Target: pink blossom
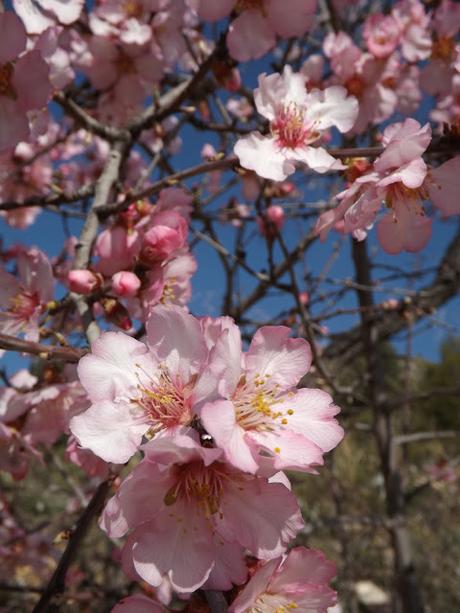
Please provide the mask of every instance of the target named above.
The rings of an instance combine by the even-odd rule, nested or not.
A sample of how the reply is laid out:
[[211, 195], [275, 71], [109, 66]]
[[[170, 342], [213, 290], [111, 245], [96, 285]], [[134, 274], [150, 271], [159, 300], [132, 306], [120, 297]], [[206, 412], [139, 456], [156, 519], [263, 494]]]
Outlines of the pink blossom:
[[158, 305], [151, 310], [147, 325], [147, 345], [119, 332], [107, 332], [92, 344], [92, 353], [79, 360], [78, 374], [92, 404], [86, 412], [72, 419], [70, 426], [72, 432], [82, 446], [91, 450], [106, 461], [121, 463], [126, 462], [139, 448], [143, 435], [147, 433], [172, 432], [189, 425], [193, 418], [193, 405], [208, 392], [207, 386], [213, 385], [212, 381], [200, 381], [200, 376], [204, 370], [208, 354], [200, 325], [194, 317], [179, 307]]
[[398, 46], [400, 38], [400, 30], [397, 20], [391, 15], [374, 14], [369, 16], [365, 23], [363, 35], [369, 50], [376, 58], [388, 58]]
[[164, 576], [168, 577], [175, 591], [189, 593], [204, 585], [209, 589], [229, 590], [233, 583], [240, 584], [244, 582], [247, 572], [243, 554], [245, 549], [260, 559], [270, 559], [283, 553], [286, 546], [303, 524], [295, 498], [286, 486], [239, 472], [225, 463], [220, 449], [201, 447], [195, 438], [182, 435], [167, 438], [162, 437], [143, 445], [144, 459], [127, 477], [116, 494], [105, 507], [100, 526], [112, 537], [122, 537], [129, 529], [134, 529], [125, 545], [124, 558], [146, 582], [159, 587]]
[[364, 53], [356, 46], [351, 38], [342, 31], [337, 34], [331, 33], [326, 36], [323, 45], [325, 55], [329, 58], [334, 75], [331, 80], [332, 83], [339, 83], [345, 87], [349, 94], [356, 96], [359, 102], [359, 113], [352, 131], [358, 134], [363, 132], [369, 123], [376, 124], [388, 118], [395, 110], [397, 103], [397, 98], [393, 90], [385, 85], [383, 78], [386, 64], [369, 53]]
[[120, 107], [122, 113], [126, 108], [131, 112], [137, 112], [152, 84], [160, 80], [163, 74], [163, 64], [155, 55], [154, 50], [148, 45], [118, 44], [110, 39], [97, 36], [90, 39], [87, 52], [83, 57], [79, 67], [85, 71], [94, 87], [107, 92], [106, 96], [113, 96], [111, 113], [117, 115]]
[[154, 214], [151, 219], [152, 227], [145, 232], [141, 243], [140, 258], [143, 263], [149, 266], [160, 260], [164, 260], [185, 246], [188, 232], [188, 224], [186, 220], [183, 216], [174, 210], [166, 210]]
[[121, 271], [112, 276], [112, 288], [117, 296], [132, 296], [136, 295], [140, 287], [141, 283], [140, 279], [134, 273], [127, 271]]
[[82, 11], [84, 4], [84, 0], [13, 0], [14, 9], [21, 18], [24, 23], [29, 34], [40, 34], [49, 27], [55, 25], [56, 21], [64, 25], [69, 25], [78, 20]]
[[[433, 183], [427, 172], [427, 167], [421, 156], [427, 148], [431, 140], [431, 129], [428, 123], [422, 126], [415, 119], [407, 119], [403, 122], [388, 126], [383, 135], [382, 140], [385, 150], [375, 162], [371, 171], [357, 178], [349, 188], [337, 196], [340, 202], [338, 207], [321, 215], [317, 223], [316, 230], [323, 240], [329, 229], [342, 223], [344, 232], [351, 232], [359, 241], [365, 237], [367, 229], [372, 226], [382, 203], [386, 204], [389, 211], [378, 224], [377, 235], [381, 244], [385, 251], [394, 254], [404, 250], [412, 252], [418, 251], [425, 246], [431, 235], [431, 220], [426, 217], [423, 210], [422, 201], [427, 198], [428, 192]], [[452, 202], [451, 191], [447, 207]]]
[[189, 302], [191, 295], [191, 277], [196, 271], [197, 267], [197, 263], [193, 255], [186, 251], [182, 251], [174, 255], [174, 257], [168, 261], [154, 264], [148, 272], [145, 279], [144, 286], [140, 294], [140, 299], [143, 312], [141, 318], [145, 320], [153, 307], [158, 303], [167, 304], [175, 304], [184, 306]]
[[120, 270], [128, 268], [133, 264], [134, 259], [139, 252], [140, 246], [139, 233], [135, 230], [129, 230], [122, 226], [117, 224], [103, 231], [97, 238], [95, 248], [95, 255], [99, 256], [99, 260], [96, 266], [96, 270], [107, 276], [111, 276]]
[[260, 114], [270, 121], [270, 129], [271, 135], [266, 137], [256, 132], [237, 141], [234, 150], [242, 166], [254, 171], [260, 176], [277, 181], [281, 181], [294, 172], [296, 162], [300, 162], [321, 173], [331, 170], [344, 168], [342, 164], [320, 147], [309, 146], [319, 139], [324, 131], [335, 125], [343, 133], [351, 129], [358, 114], [358, 102], [353, 96], [348, 97], [345, 88], [338, 86], [330, 87], [323, 91], [317, 90], [306, 93], [303, 75], [293, 73], [290, 67], [286, 66], [282, 75], [276, 73], [267, 77], [264, 73], [259, 78], [259, 88], [254, 91], [255, 104]]
[[37, 249], [33, 248], [18, 254], [17, 260], [18, 277], [14, 276], [0, 268], [0, 315], [0, 331], [5, 334], [16, 335], [23, 330], [27, 340], [35, 341], [39, 340], [39, 321], [46, 308], [46, 304], [52, 300], [54, 291], [54, 281], [50, 262], [44, 253]]
[[401, 33], [401, 37], [402, 41], [401, 48], [404, 58], [409, 62], [416, 62], [426, 59], [430, 56], [432, 43], [429, 29], [430, 21], [430, 16], [426, 14], [423, 4], [418, 0], [402, 0], [397, 3], [393, 9], [392, 14], [398, 23]]
[[229, 323], [227, 332], [217, 340], [211, 354], [210, 365], [211, 372], [219, 381], [218, 391], [222, 399], [206, 402], [199, 412], [202, 423], [217, 445], [224, 450], [227, 460], [240, 469], [254, 474], [262, 464], [272, 463], [274, 470], [294, 469], [312, 471], [314, 466], [322, 464], [322, 453], [335, 447], [343, 437], [343, 431], [334, 418], [339, 409], [333, 404], [330, 395], [318, 389], [295, 388], [300, 379], [308, 372], [311, 362], [311, 352], [308, 343], [302, 339], [289, 338], [290, 330], [286, 327], [266, 326], [257, 331], [247, 352], [243, 354], [239, 329], [235, 324]]
[[263, 612], [296, 610], [314, 613], [326, 613], [336, 602], [336, 594], [328, 585], [335, 575], [335, 564], [326, 560], [321, 551], [299, 547], [290, 550], [288, 554], [260, 565], [248, 583], [232, 603], [229, 609], [229, 613], [244, 613], [248, 611], [258, 611]]
[[30, 134], [28, 112], [45, 106], [51, 93], [47, 66], [38, 51], [32, 51], [22, 54], [26, 47], [27, 37], [23, 24], [14, 13], [8, 11], [0, 14], [0, 79], [1, 83], [0, 100], [0, 152], [13, 147], [21, 140], [27, 140]]
[[74, 292], [86, 295], [91, 293], [100, 287], [102, 282], [101, 276], [89, 270], [70, 270], [67, 277], [70, 290]]

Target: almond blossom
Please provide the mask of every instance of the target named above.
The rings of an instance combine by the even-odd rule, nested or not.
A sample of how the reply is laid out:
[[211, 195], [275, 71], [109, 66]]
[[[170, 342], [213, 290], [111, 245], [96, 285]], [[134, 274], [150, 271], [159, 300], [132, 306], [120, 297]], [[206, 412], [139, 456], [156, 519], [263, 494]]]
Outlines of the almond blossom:
[[115, 496], [108, 503], [102, 515], [101, 526], [111, 537], [119, 538], [132, 530], [125, 545], [123, 557], [126, 565], [132, 564], [140, 577], [151, 585], [159, 586], [166, 575], [176, 591], [190, 593], [202, 586], [210, 589], [226, 590], [245, 581], [247, 572], [243, 554], [246, 549], [253, 555], [265, 560], [279, 556], [303, 524], [296, 500], [287, 487], [280, 483], [242, 473], [226, 464], [222, 457], [222, 450], [203, 447], [197, 442], [197, 438], [178, 434], [173, 437], [155, 439], [143, 445], [144, 459], [126, 478]]
[[297, 547], [290, 550], [288, 554], [265, 563], [258, 568], [245, 587], [238, 595], [229, 608], [229, 613], [245, 613], [249, 611], [255, 611], [262, 613], [295, 610], [312, 613], [326, 613], [336, 602], [336, 594], [328, 585], [335, 575], [335, 564], [325, 559], [324, 555], [321, 551]]
[[270, 136], [264, 136], [258, 131], [237, 141], [234, 150], [244, 168], [255, 171], [259, 176], [277, 181], [281, 181], [294, 172], [296, 162], [300, 162], [320, 173], [345, 168], [342, 164], [321, 147], [310, 146], [320, 139], [324, 131], [334, 126], [341, 132], [347, 132], [352, 128], [358, 114], [358, 101], [352, 96], [348, 96], [345, 88], [338, 86], [328, 87], [324, 91], [316, 90], [307, 93], [303, 76], [294, 72], [287, 65], [281, 75], [277, 73], [270, 75], [262, 74], [259, 78], [259, 87], [254, 92], [255, 107], [270, 123]]
[[352, 232], [356, 238], [362, 240], [366, 235], [367, 230], [373, 225], [382, 204], [386, 205], [388, 212], [379, 222], [377, 228], [377, 236], [384, 250], [392, 255], [403, 251], [418, 252], [430, 241], [432, 220], [424, 214], [423, 200], [431, 199], [434, 205], [439, 208], [443, 217], [459, 214], [460, 210], [456, 194], [458, 190], [458, 171], [460, 167], [460, 155], [429, 171], [422, 157], [431, 140], [431, 129], [428, 123], [422, 126], [415, 119], [408, 119], [403, 123], [397, 123], [386, 128], [382, 140], [385, 150], [375, 161], [371, 171], [357, 178], [353, 184], [337, 196], [340, 202], [337, 208], [321, 215], [316, 226], [316, 230], [323, 240], [331, 226], [340, 227], [346, 232]]
[[316, 389], [295, 389], [296, 385], [309, 370], [311, 363], [311, 350], [306, 340], [289, 338], [290, 329], [282, 326], [266, 326], [257, 331], [247, 352], [243, 354], [239, 330], [235, 324], [228, 322], [226, 333], [221, 334], [212, 350], [211, 371], [219, 380], [218, 392], [222, 398], [206, 402], [199, 412], [202, 423], [218, 447], [223, 448], [227, 460], [239, 469], [254, 473], [261, 467], [273, 466], [274, 470], [292, 469], [314, 471], [314, 467], [322, 464], [322, 453], [335, 447], [343, 437], [343, 431], [334, 418], [339, 409], [333, 404], [332, 399], [326, 392]]
[[25, 29], [20, 19], [13, 13], [9, 11], [0, 14], [0, 152], [13, 147], [20, 141], [28, 139], [30, 133], [28, 112], [45, 106], [51, 93], [49, 78], [49, 70], [39, 51], [34, 50], [23, 54], [26, 48], [27, 36]]
[[70, 429], [83, 448], [88, 448], [107, 462], [125, 463], [138, 449], [145, 434], [169, 433], [189, 427], [194, 417], [193, 405], [206, 394], [212, 383], [205, 380], [200, 383], [200, 375], [204, 372], [208, 353], [199, 322], [180, 307], [159, 305], [151, 310], [147, 325], [147, 345], [119, 332], [107, 332], [92, 344], [92, 354], [82, 357], [78, 367], [78, 374], [92, 404], [87, 411], [73, 418], [70, 423]]
[[53, 299], [54, 291], [54, 281], [50, 262], [44, 253], [38, 249], [34, 248], [25, 251], [21, 251], [17, 257], [17, 265], [18, 275], [14, 276], [0, 267], [0, 332], [11, 335], [16, 335], [23, 331], [27, 340], [35, 341], [39, 340], [39, 326], [40, 318], [46, 308], [47, 303]]

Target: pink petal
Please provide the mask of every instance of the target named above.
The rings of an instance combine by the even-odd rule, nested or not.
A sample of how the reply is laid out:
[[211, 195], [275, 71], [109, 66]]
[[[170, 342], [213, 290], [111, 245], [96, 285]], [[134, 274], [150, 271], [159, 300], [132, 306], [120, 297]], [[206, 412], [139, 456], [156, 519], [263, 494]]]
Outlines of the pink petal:
[[322, 551], [301, 547], [297, 547], [290, 550], [289, 554], [282, 564], [281, 572], [276, 574], [270, 584], [270, 589], [276, 592], [284, 589], [290, 584], [299, 584], [310, 583], [318, 585], [328, 583], [336, 576], [336, 565], [332, 562], [326, 559]]
[[279, 385], [281, 390], [288, 389], [297, 384], [302, 377], [309, 371], [311, 365], [312, 357], [309, 344], [305, 340], [290, 338], [290, 328], [283, 326], [264, 326], [255, 333], [245, 358], [248, 378], [269, 376], [270, 385]]
[[0, 64], [5, 64], [13, 60], [26, 48], [27, 36], [24, 26], [20, 19], [12, 12], [8, 11], [0, 14]]
[[223, 521], [234, 534], [234, 538], [242, 545], [247, 547], [251, 553], [260, 559], [271, 559], [282, 554], [286, 546], [302, 527], [303, 523], [295, 496], [283, 485], [278, 483], [268, 483], [263, 479], [255, 479], [250, 481], [230, 482], [222, 498]]
[[252, 170], [262, 177], [276, 181], [282, 181], [295, 171], [295, 167], [293, 163], [289, 161], [277, 146], [274, 138], [262, 136], [259, 132], [255, 132], [238, 140], [234, 148], [234, 153], [239, 159], [241, 166], [247, 169]]
[[315, 129], [324, 130], [333, 126], [337, 127], [340, 132], [347, 132], [352, 128], [357, 118], [359, 110], [358, 100], [353, 96], [349, 96], [347, 90], [341, 86], [332, 86], [322, 90], [314, 90], [308, 94], [306, 103], [307, 109], [308, 119], [315, 122]]
[[324, 149], [320, 147], [306, 147], [290, 151], [288, 157], [292, 160], [304, 163], [313, 170], [319, 173], [325, 173], [334, 170], [341, 170], [346, 167], [338, 160], [333, 157]]
[[29, 123], [25, 113], [20, 111], [15, 101], [0, 95], [0, 153], [14, 147], [21, 141], [26, 141], [29, 136]]
[[212, 436], [215, 443], [219, 448], [224, 450], [227, 460], [234, 466], [245, 472], [253, 473], [257, 472], [258, 466], [245, 439], [245, 431], [236, 423], [235, 410], [233, 404], [229, 401], [221, 400], [205, 404], [200, 412], [200, 418], [207, 432]]
[[269, 453], [271, 457], [274, 470], [300, 470], [310, 472], [315, 472], [314, 467], [323, 464], [322, 454], [321, 449], [304, 435], [285, 429], [274, 432], [248, 432], [247, 437], [260, 449]]
[[242, 591], [241, 591], [228, 609], [229, 613], [244, 613], [252, 608], [259, 596], [267, 591], [271, 579], [282, 559], [283, 558], [279, 557], [269, 561], [262, 566], [258, 568]]
[[383, 142], [386, 148], [382, 155], [374, 162], [374, 167], [377, 172], [382, 173], [392, 168], [397, 168], [421, 156], [425, 151], [431, 140], [431, 128], [429, 124], [422, 126], [414, 119], [408, 118], [402, 123], [393, 124], [386, 128], [383, 137]]
[[215, 563], [207, 581], [203, 586], [203, 589], [224, 591], [232, 589], [234, 585], [240, 585], [245, 582], [248, 574], [245, 555], [245, 549], [237, 543], [229, 543], [220, 538], [217, 533], [214, 537], [214, 557]]
[[266, 0], [266, 10], [268, 15], [268, 19], [274, 31], [281, 37], [286, 38], [302, 35], [312, 27], [317, 6], [316, 0], [285, 0], [283, 3], [278, 0]]
[[26, 111], [34, 109], [38, 109], [46, 105], [51, 94], [51, 85], [49, 79], [49, 67], [43, 59], [39, 51], [34, 51], [29, 52], [21, 57], [17, 62], [15, 66], [13, 81], [13, 85], [18, 97], [18, 102], [21, 108]]
[[156, 364], [152, 360], [147, 348], [144, 344], [120, 332], [106, 332], [92, 344], [92, 353], [83, 357], [78, 364], [78, 374], [81, 382], [88, 393], [89, 398], [93, 401], [112, 400], [120, 396], [128, 398], [137, 396], [137, 388], [140, 378], [144, 381], [148, 373], [156, 370]]
[[83, 448], [87, 448], [106, 461], [123, 464], [129, 460], [140, 447], [143, 436], [151, 426], [147, 423], [141, 422], [128, 403], [101, 401], [94, 404], [85, 412], [72, 418], [70, 422], [70, 429]]
[[449, 217], [453, 215], [460, 214], [460, 156], [456, 156], [438, 167], [431, 170], [431, 176], [434, 181], [429, 183], [429, 191], [430, 197], [434, 205], [439, 208], [443, 217]]
[[53, 26], [55, 22], [51, 17], [47, 16], [38, 9], [32, 0], [12, 0], [13, 6], [16, 12], [24, 23], [27, 31], [30, 34], [40, 34], [45, 31], [48, 27]]
[[208, 578], [214, 565], [214, 549], [211, 539], [211, 530], [208, 522], [201, 512], [195, 513], [193, 509], [189, 509], [177, 502], [173, 507], [169, 507], [156, 521], [144, 524], [134, 532], [133, 558], [134, 566], [137, 572], [145, 581], [154, 586], [159, 586], [162, 580], [163, 575], [168, 575], [174, 589], [181, 593], [190, 593], [200, 588]]
[[432, 220], [428, 218], [424, 215], [420, 205], [414, 202], [403, 203], [394, 203], [393, 211], [384, 216], [377, 226], [377, 237], [383, 249], [390, 254], [397, 254], [404, 250], [411, 252], [417, 252], [424, 248], [430, 239], [432, 231]]
[[427, 167], [423, 159], [419, 157], [407, 163], [380, 181], [376, 184], [380, 187], [386, 186], [399, 181], [403, 183], [407, 188], [413, 189], [421, 186], [425, 179], [427, 172]]
[[197, 3], [196, 10], [201, 20], [213, 22], [224, 18], [229, 15], [237, 1], [235, 0], [212, 0], [212, 3], [208, 0], [193, 0]]
[[342, 439], [344, 435], [344, 431], [334, 418], [339, 411], [338, 407], [334, 405], [331, 397], [328, 393], [318, 389], [310, 389], [304, 388], [298, 390], [290, 400], [292, 404], [293, 414], [288, 417], [288, 423], [287, 427], [293, 431], [300, 433], [318, 446], [325, 452], [329, 451], [335, 447]]
[[252, 9], [245, 11], [241, 14], [231, 23], [227, 37], [227, 47], [232, 58], [238, 61], [243, 62], [253, 59], [258, 59], [267, 53], [276, 43], [276, 36], [268, 20], [264, 18], [258, 10]]
[[84, 0], [38, 0], [43, 9], [52, 13], [58, 18], [59, 22], [65, 25], [68, 25], [78, 20], [83, 9], [84, 4]]
[[181, 381], [188, 382], [191, 375], [198, 372], [203, 368], [203, 364], [207, 357], [207, 349], [198, 320], [181, 307], [172, 305], [168, 306], [158, 305], [152, 309], [146, 324], [148, 343], [151, 350], [158, 360], [166, 365], [170, 373], [179, 377]]
[[126, 478], [122, 483], [116, 495], [111, 498], [106, 505], [100, 520], [100, 526], [110, 537], [119, 538], [126, 534], [128, 530], [152, 519], [163, 509], [164, 504], [163, 499], [165, 494], [174, 484], [174, 480], [170, 477], [169, 472], [163, 473], [155, 463], [143, 461]]

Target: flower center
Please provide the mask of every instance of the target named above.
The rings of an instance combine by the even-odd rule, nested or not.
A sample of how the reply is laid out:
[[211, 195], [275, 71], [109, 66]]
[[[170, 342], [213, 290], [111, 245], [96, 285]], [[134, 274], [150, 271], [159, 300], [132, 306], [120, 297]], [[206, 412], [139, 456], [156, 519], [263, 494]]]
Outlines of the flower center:
[[11, 306], [11, 310], [17, 317], [27, 319], [35, 312], [36, 308], [40, 305], [40, 302], [37, 291], [33, 293], [23, 290], [11, 298], [10, 302]]
[[419, 188], [409, 188], [401, 183], [395, 183], [390, 185], [385, 199], [385, 203], [388, 208], [393, 208], [395, 203], [405, 203], [409, 205], [414, 204], [419, 204], [421, 200], [425, 200], [429, 198], [428, 190], [423, 183]]
[[209, 518], [218, 512], [220, 507], [220, 501], [223, 488], [223, 478], [225, 478], [225, 467], [218, 462], [209, 467], [205, 467], [202, 462], [197, 461], [187, 464], [175, 466], [177, 476], [177, 480], [175, 484], [166, 494], [164, 500], [165, 504], [169, 506], [173, 505], [179, 498], [188, 503], [191, 502], [199, 506], [207, 518]]
[[171, 428], [180, 425], [188, 424], [192, 418], [191, 407], [188, 399], [189, 385], [183, 385], [179, 380], [173, 380], [167, 368], [160, 364], [158, 376], [156, 380], [151, 380], [148, 386], [139, 383], [138, 387], [139, 397], [131, 399], [131, 402], [141, 407], [151, 423], [153, 434], [164, 428]]
[[263, 377], [256, 375], [253, 382], [247, 382], [243, 377], [238, 386], [233, 400], [236, 412], [236, 418], [239, 425], [245, 430], [268, 431], [273, 431], [280, 425], [288, 425], [288, 416], [295, 412], [291, 409], [284, 411], [279, 410], [279, 406], [285, 402], [287, 396], [278, 397], [279, 388], [279, 384], [271, 385], [269, 383], [270, 374]]
[[357, 76], [353, 76], [346, 82], [345, 86], [349, 94], [353, 95], [359, 98], [363, 94], [365, 89], [365, 85], [361, 78]]
[[174, 287], [177, 280], [177, 277], [172, 277], [165, 282], [162, 295], [160, 299], [160, 304], [171, 304], [175, 301], [176, 297], [175, 291]]
[[[281, 147], [285, 147], [294, 149], [308, 142], [312, 142], [317, 139], [318, 135], [309, 133], [309, 130], [305, 123], [305, 114], [304, 110], [294, 103], [289, 103], [280, 109], [277, 114], [271, 125], [271, 132], [277, 139], [278, 143]], [[311, 139], [312, 135], [315, 138]]]

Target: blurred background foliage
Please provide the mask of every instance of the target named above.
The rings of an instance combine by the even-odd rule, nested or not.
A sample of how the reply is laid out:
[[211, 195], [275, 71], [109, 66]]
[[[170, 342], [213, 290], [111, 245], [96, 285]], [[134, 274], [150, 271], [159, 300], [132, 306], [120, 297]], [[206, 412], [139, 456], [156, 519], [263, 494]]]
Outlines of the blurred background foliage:
[[[442, 393], [460, 383], [460, 338], [448, 338], [441, 345], [439, 363], [398, 355], [390, 344], [383, 346], [386, 391], [396, 435], [408, 435], [408, 442], [397, 444], [396, 453], [400, 454], [408, 524], [412, 537], [416, 567], [428, 613], [454, 613], [460, 611], [460, 569], [460, 503], [458, 473], [460, 458], [457, 435], [460, 430], [460, 397]], [[318, 475], [290, 474], [294, 489], [300, 498], [306, 526], [296, 541], [311, 547], [318, 547], [337, 563], [338, 577], [335, 584], [343, 612], [392, 612], [393, 566], [383, 478], [372, 432], [373, 408], [364, 404], [358, 408], [343, 406], [342, 424], [347, 432], [344, 441], [327, 458]], [[10, 613], [31, 611], [67, 543], [68, 534], [94, 490], [96, 482], [64, 459], [65, 440], [33, 463], [26, 479], [17, 483], [8, 475], [0, 473], [0, 549], [5, 553], [0, 571], [0, 611]], [[112, 542], [94, 524], [68, 574], [66, 593], [57, 604], [57, 611], [108, 611], [123, 596], [140, 588], [123, 575], [116, 562], [120, 543]], [[365, 362], [359, 357], [341, 375], [342, 382], [365, 384]], [[195, 601], [185, 606], [190, 611], [202, 611], [202, 603]], [[305, 379], [304, 385], [315, 386], [315, 381]], [[174, 608], [183, 609], [184, 603], [174, 603]]]

